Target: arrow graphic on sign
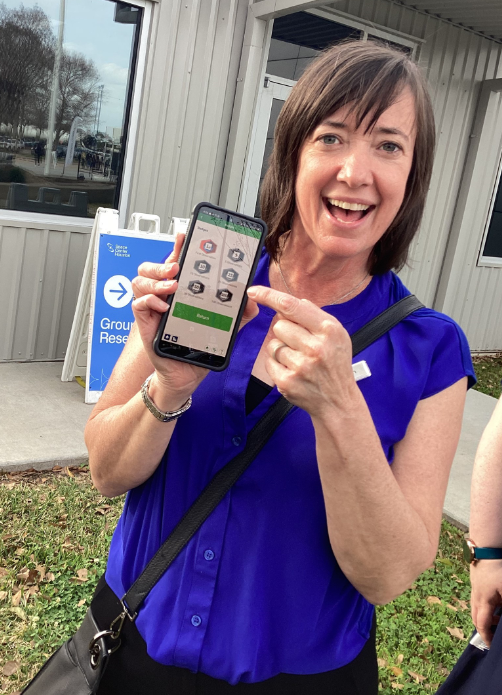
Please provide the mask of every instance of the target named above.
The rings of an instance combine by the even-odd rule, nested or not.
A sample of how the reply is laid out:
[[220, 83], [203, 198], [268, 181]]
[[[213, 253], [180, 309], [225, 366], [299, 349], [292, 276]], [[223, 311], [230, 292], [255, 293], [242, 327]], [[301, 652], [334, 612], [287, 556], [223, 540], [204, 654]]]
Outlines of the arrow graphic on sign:
[[115, 290], [109, 290], [109, 292], [114, 293], [116, 293], [120, 295], [117, 299], [119, 301], [126, 295], [128, 291], [123, 285], [120, 281], [119, 285], [121, 289]]
[[103, 294], [106, 301], [112, 308], [122, 308], [128, 304], [132, 299], [133, 295], [131, 281], [126, 277], [122, 275], [115, 275], [108, 279], [104, 286]]

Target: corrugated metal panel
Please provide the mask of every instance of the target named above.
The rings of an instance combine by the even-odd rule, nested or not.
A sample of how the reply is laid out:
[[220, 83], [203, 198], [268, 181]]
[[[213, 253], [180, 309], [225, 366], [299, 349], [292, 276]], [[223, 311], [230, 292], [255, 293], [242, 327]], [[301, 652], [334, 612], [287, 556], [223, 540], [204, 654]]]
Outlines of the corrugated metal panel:
[[482, 351], [502, 350], [502, 268], [477, 266], [477, 258], [481, 245], [485, 223], [490, 209], [490, 201], [495, 179], [500, 163], [500, 153], [502, 149], [502, 94], [486, 89], [486, 93], [482, 95], [478, 114], [473, 131], [474, 136], [466, 165], [463, 185], [460, 192], [457, 214], [452, 227], [452, 238], [446, 257], [439, 295], [444, 311], [456, 318], [466, 331], [472, 349]]
[[66, 350], [88, 247], [91, 229], [72, 225], [70, 229], [63, 230], [64, 222], [55, 229], [49, 225], [18, 222], [2, 220], [0, 216], [0, 295], [4, 299], [0, 304], [0, 361], [49, 360], [63, 359]]
[[398, 2], [409, 7], [435, 14], [439, 17], [483, 33], [490, 37], [494, 37], [502, 41], [502, 8], [500, 0], [452, 0], [395, 0]]
[[[425, 40], [420, 49], [418, 60], [430, 82], [438, 134], [437, 151], [432, 181], [423, 223], [411, 250], [410, 265], [401, 272], [401, 277], [408, 287], [431, 307], [434, 303], [453, 218], [481, 83], [485, 79], [497, 78], [502, 54], [499, 44], [440, 20], [386, 0], [347, 0], [334, 4], [331, 8], [380, 24], [384, 23], [391, 29], [398, 30]], [[448, 310], [460, 323], [475, 345], [479, 339], [464, 315], [455, 308]]]
[[152, 51], [143, 101], [139, 140], [136, 151], [132, 193], [129, 208], [157, 214], [165, 221], [174, 216], [186, 217], [194, 203], [204, 200], [218, 202], [232, 108], [248, 6], [247, 0], [170, 0], [157, 7]]

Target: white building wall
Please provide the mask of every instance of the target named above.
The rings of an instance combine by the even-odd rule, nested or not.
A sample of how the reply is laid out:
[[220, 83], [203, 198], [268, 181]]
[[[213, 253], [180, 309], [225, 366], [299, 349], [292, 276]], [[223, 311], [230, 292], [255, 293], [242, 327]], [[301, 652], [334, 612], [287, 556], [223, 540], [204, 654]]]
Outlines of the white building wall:
[[6, 212], [5, 219], [0, 220], [0, 296], [4, 299], [0, 303], [0, 361], [9, 360], [17, 361], [34, 360], [40, 361], [63, 359], [65, 355], [92, 227], [69, 223], [63, 218], [59, 219], [45, 216], [46, 221], [40, 222], [33, 219], [24, 222], [14, 219], [9, 220]]
[[[194, 203], [204, 200], [215, 202], [225, 199], [226, 190], [240, 189], [242, 165], [231, 167], [236, 151], [246, 147], [249, 127], [234, 141], [229, 135], [236, 91], [251, 124], [253, 105], [252, 93], [240, 94], [238, 80], [245, 80], [247, 64], [241, 57], [253, 50], [260, 52], [266, 31], [247, 32], [249, 45], [243, 46], [249, 0], [163, 0], [155, 4], [133, 161], [133, 173], [126, 217], [134, 210], [158, 214], [165, 225], [171, 216], [187, 217]], [[418, 59], [431, 83], [439, 137], [435, 167], [424, 223], [411, 251], [411, 266], [401, 271], [405, 283], [426, 303], [451, 314], [464, 328], [474, 349], [502, 349], [502, 282], [499, 268], [476, 268], [476, 245], [460, 247], [459, 239], [450, 235], [482, 81], [502, 76], [501, 45], [425, 14], [404, 7], [390, 0], [344, 0], [323, 6], [424, 40]], [[5, 211], [0, 211], [0, 293], [10, 299], [0, 307], [0, 359], [61, 359], [64, 355], [91, 229], [63, 219], [38, 223], [11, 219]], [[226, 178], [222, 188], [224, 163], [227, 155]], [[461, 247], [469, 254], [461, 261]], [[440, 277], [444, 283], [438, 295]]]
[[482, 246], [486, 220], [490, 218], [493, 188], [500, 168], [502, 147], [502, 78], [484, 86], [473, 130], [455, 217], [453, 223], [449, 243], [441, 276], [438, 298], [445, 312], [455, 317], [465, 328], [473, 351], [502, 351], [502, 259], [482, 260], [486, 265], [478, 265], [478, 256]]
[[163, 0], [156, 7], [146, 83], [143, 96], [129, 207], [129, 212], [138, 210], [159, 215], [165, 224], [172, 216], [187, 217], [195, 203], [202, 201], [218, 202], [248, 6], [248, 0]]

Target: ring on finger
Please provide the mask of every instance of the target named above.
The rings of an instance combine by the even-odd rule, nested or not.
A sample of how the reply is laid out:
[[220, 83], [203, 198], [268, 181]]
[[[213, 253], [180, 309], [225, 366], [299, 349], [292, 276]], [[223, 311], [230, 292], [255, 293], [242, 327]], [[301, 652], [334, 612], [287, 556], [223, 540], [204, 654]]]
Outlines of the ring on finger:
[[286, 347], [286, 344], [285, 343], [281, 343], [274, 347], [272, 354], [272, 359], [276, 360], [274, 361], [279, 361], [277, 357], [277, 353], [281, 348]]

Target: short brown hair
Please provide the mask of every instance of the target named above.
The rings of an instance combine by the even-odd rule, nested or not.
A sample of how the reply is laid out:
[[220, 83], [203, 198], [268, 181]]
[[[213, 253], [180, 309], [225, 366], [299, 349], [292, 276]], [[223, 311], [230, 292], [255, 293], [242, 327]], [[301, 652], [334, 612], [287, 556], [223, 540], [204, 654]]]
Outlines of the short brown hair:
[[295, 86], [281, 111], [276, 125], [274, 146], [268, 170], [262, 185], [260, 202], [261, 214], [270, 229], [265, 243], [269, 253], [275, 261], [280, 253], [280, 237], [289, 231], [295, 208], [295, 183], [300, 151], [305, 140], [325, 118], [344, 106], [351, 104], [358, 128], [366, 117], [370, 117], [369, 130], [387, 108], [395, 102], [404, 88], [408, 87], [414, 96], [416, 137], [413, 160], [402, 205], [388, 229], [372, 250], [369, 260], [369, 271], [372, 275], [384, 273], [391, 269], [400, 270], [406, 262], [410, 244], [420, 224], [431, 177], [435, 145], [435, 129], [433, 111], [425, 80], [419, 69], [406, 54], [376, 42], [349, 41], [334, 46], [323, 53], [309, 66]]

